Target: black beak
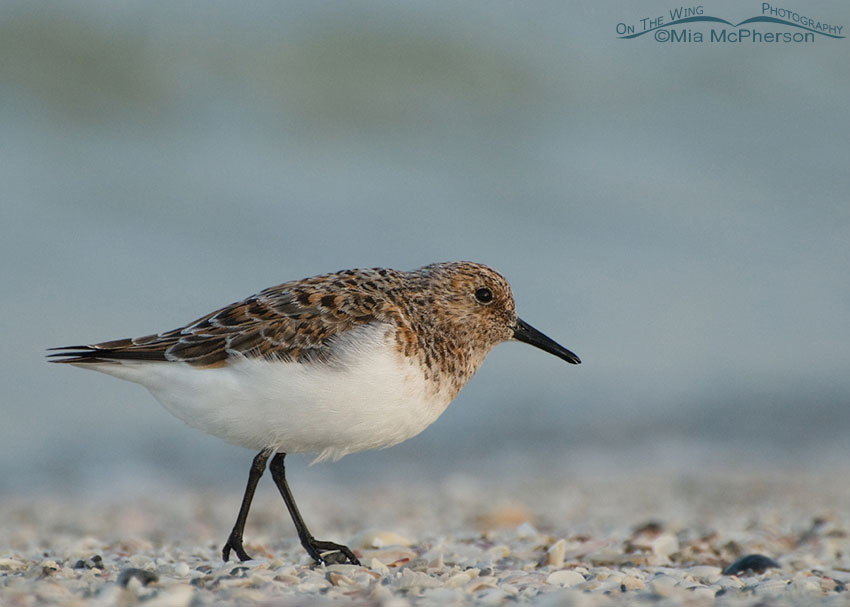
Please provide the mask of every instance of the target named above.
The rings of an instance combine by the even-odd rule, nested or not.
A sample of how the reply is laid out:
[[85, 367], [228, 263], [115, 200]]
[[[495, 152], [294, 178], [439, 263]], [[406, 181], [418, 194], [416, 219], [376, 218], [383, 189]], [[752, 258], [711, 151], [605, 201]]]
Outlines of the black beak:
[[525, 322], [518, 318], [514, 330], [514, 338], [520, 341], [527, 343], [544, 351], [554, 355], [572, 364], [580, 364], [581, 361], [577, 355], [563, 347]]

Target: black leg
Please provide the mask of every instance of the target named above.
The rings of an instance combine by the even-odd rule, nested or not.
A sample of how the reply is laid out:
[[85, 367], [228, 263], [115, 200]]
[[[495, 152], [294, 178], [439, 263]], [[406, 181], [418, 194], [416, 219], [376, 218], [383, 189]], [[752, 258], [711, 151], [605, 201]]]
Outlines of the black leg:
[[251, 560], [250, 556], [246, 553], [242, 545], [244, 528], [248, 514], [258, 481], [264, 472], [267, 461], [271, 454], [261, 451], [253, 460], [250, 471], [248, 481], [236, 522], [227, 541], [222, 550], [223, 561], [228, 562], [231, 549], [235, 551], [241, 561]]
[[284, 464], [285, 453], [277, 453], [273, 457], [269, 467], [272, 476], [285, 502], [297, 531], [302, 545], [313, 559], [320, 563], [331, 564], [343, 564], [347, 562], [356, 565], [360, 565], [359, 561], [350, 549], [346, 546], [327, 541], [316, 540], [311, 534], [307, 528], [296, 505], [286, 480]]

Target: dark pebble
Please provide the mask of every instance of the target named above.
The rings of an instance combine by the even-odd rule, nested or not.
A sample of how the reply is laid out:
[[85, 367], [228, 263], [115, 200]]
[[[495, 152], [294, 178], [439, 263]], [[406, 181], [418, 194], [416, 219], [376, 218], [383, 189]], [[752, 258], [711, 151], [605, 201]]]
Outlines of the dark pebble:
[[769, 568], [780, 568], [780, 565], [772, 559], [763, 555], [757, 554], [750, 554], [740, 558], [724, 569], [722, 573], [725, 575], [737, 575], [744, 572], [751, 571], [757, 574], [761, 574]]
[[158, 576], [156, 573], [141, 569], [135, 568], [127, 568], [121, 571], [117, 579], [117, 583], [125, 588], [133, 577], [139, 580], [143, 586], [147, 585], [158, 580]]
[[199, 576], [191, 580], [190, 583], [193, 586], [200, 588], [206, 588], [210, 587], [215, 586], [215, 577], [206, 575], [208, 576]]
[[633, 537], [640, 534], [644, 534], [657, 535], [664, 531], [664, 524], [658, 521], [649, 521], [641, 525], [640, 525], [633, 530]]
[[74, 569], [104, 569], [102, 558], [100, 555], [94, 555], [89, 559], [85, 561], [81, 559], [76, 562], [73, 566]]
[[233, 577], [242, 578], [246, 578], [249, 572], [249, 568], [244, 566], [234, 567], [230, 572]]

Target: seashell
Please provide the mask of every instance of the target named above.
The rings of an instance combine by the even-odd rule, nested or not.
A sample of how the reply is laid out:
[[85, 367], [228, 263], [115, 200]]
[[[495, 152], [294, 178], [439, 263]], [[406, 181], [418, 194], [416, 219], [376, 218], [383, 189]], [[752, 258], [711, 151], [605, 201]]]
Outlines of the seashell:
[[449, 588], [455, 588], [463, 586], [468, 583], [472, 580], [472, 576], [465, 572], [461, 572], [450, 576], [443, 582], [444, 587]]
[[566, 542], [564, 539], [560, 539], [548, 548], [546, 557], [545, 564], [553, 567], [554, 568], [560, 568], [564, 565], [566, 549]]
[[712, 584], [718, 580], [722, 574], [721, 568], [717, 567], [705, 565], [700, 565], [685, 569], [685, 572], [698, 582]]
[[582, 575], [572, 570], [564, 569], [552, 573], [546, 578], [546, 583], [563, 587], [568, 587], [583, 583], [587, 580]]
[[679, 551], [679, 544], [676, 536], [670, 533], [661, 533], [650, 543], [652, 552], [657, 556], [667, 559], [673, 554]]
[[788, 580], [780, 578], [768, 578], [758, 583], [755, 587], [755, 594], [762, 596], [770, 596], [774, 597], [783, 594], [788, 590], [789, 584]]
[[391, 546], [409, 546], [413, 544], [413, 541], [401, 535], [391, 531], [381, 530], [367, 530], [358, 534], [350, 541], [349, 545], [360, 549], [383, 548]]

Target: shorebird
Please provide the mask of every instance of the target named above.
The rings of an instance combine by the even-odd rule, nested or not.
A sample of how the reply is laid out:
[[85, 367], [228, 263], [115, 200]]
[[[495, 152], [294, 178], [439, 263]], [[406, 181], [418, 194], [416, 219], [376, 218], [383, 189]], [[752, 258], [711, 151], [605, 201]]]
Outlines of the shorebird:
[[315, 461], [337, 460], [350, 453], [392, 446], [416, 435], [438, 418], [495, 345], [512, 339], [528, 343], [573, 364], [580, 364], [579, 357], [518, 318], [509, 282], [489, 267], [471, 262], [445, 262], [406, 272], [380, 268], [349, 270], [283, 283], [206, 315], [178, 329], [142, 337], [52, 349], [51, 361], [92, 369], [143, 385], [166, 409], [185, 422], [235, 445], [257, 450], [235, 524], [221, 552], [225, 562], [233, 551], [242, 561], [252, 559], [243, 548], [243, 531], [255, 490], [270, 458], [269, 471], [283, 498], [304, 548], [317, 563], [360, 563], [348, 546], [315, 539], [305, 524], [286, 481], [284, 462], [287, 453], [315, 453]]

